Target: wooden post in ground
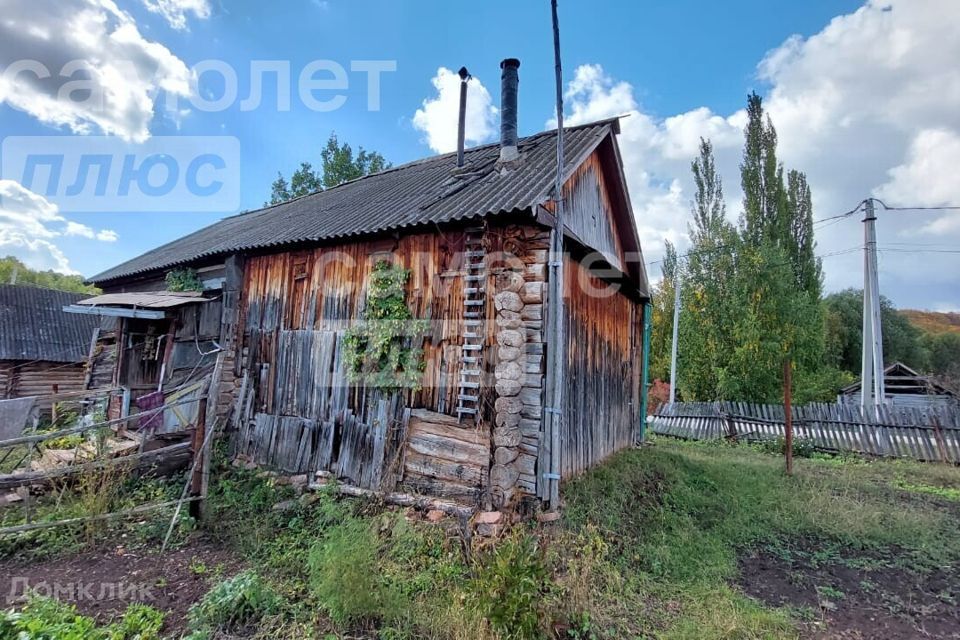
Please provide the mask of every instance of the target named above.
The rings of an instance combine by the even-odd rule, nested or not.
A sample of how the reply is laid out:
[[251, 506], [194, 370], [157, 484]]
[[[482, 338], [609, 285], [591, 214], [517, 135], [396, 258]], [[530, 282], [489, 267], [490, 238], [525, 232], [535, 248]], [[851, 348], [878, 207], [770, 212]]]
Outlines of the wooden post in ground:
[[51, 419], [52, 425], [57, 425], [59, 417], [58, 410], [57, 397], [59, 393], [59, 384], [52, 384], [52, 391], [53, 399], [51, 405]]
[[[207, 398], [213, 390], [211, 385], [206, 385], [199, 404], [193, 441], [192, 451], [195, 461], [192, 471], [191, 486], [190, 493], [192, 497], [198, 497], [202, 494], [203, 486], [203, 460], [206, 438], [206, 420]], [[202, 507], [199, 499], [190, 503], [189, 510], [191, 516], [196, 519], [200, 519]], [[199, 457], [200, 464], [195, 463]]]
[[792, 366], [791, 361], [788, 357], [784, 362], [784, 406], [785, 428], [785, 447], [786, 473], [789, 477], [793, 472], [793, 435], [792, 412]]

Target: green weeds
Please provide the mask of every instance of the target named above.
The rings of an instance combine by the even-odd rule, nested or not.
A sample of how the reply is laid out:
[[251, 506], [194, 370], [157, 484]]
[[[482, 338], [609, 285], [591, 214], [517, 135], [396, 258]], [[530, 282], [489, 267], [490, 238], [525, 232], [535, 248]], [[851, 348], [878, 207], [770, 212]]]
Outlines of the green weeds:
[[141, 604], [130, 604], [120, 620], [107, 626], [98, 626], [94, 619], [79, 614], [74, 606], [65, 604], [51, 598], [33, 598], [18, 612], [10, 612], [0, 615], [0, 638], [15, 638], [19, 640], [158, 640], [164, 617], [162, 613], [151, 607]]

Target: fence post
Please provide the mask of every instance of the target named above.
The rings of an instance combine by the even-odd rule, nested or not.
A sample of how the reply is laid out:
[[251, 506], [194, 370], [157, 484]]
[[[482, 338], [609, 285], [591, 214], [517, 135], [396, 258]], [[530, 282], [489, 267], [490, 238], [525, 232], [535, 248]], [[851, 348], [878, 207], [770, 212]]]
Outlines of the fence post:
[[939, 454], [941, 462], [949, 463], [950, 461], [941, 429], [939, 418], [935, 414], [931, 412], [930, 417], [932, 424]]
[[[206, 421], [207, 397], [213, 391], [212, 386], [208, 384], [199, 403], [192, 449], [194, 459], [199, 458], [199, 464], [195, 463], [193, 467], [190, 492], [192, 497], [197, 497], [201, 496], [203, 489], [204, 444], [206, 440]], [[201, 518], [202, 504], [198, 499], [189, 504], [190, 515], [197, 520]]]
[[737, 443], [738, 439], [738, 435], [735, 423], [730, 406], [724, 407], [720, 404], [720, 412], [721, 418], [725, 421], [728, 437], [733, 443]]
[[791, 405], [792, 403], [792, 393], [791, 389], [792, 383], [792, 368], [791, 361], [788, 357], [784, 362], [784, 407], [785, 429], [785, 443], [786, 473], [789, 477], [793, 472], [793, 436], [792, 413]]

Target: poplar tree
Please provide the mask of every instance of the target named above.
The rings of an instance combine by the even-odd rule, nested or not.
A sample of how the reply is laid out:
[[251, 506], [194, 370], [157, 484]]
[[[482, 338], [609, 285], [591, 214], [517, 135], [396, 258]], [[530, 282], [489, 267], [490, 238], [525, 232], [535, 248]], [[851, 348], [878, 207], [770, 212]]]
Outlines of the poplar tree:
[[[753, 93], [748, 98], [743, 158], [740, 166], [744, 205], [737, 227], [727, 220], [721, 179], [717, 172], [711, 143], [701, 140], [700, 155], [691, 165], [696, 190], [691, 209], [689, 236], [692, 244], [683, 271], [683, 300], [680, 324], [679, 373], [680, 390], [684, 400], [731, 400], [778, 403], [782, 397], [782, 368], [785, 357], [795, 362], [795, 389], [798, 402], [827, 397], [833, 393], [824, 358], [823, 316], [820, 303], [822, 270], [814, 252], [811, 191], [803, 173], [785, 170], [777, 157], [777, 131], [763, 109], [761, 98]], [[673, 316], [664, 309], [663, 320]], [[671, 327], [663, 326], [661, 332], [665, 335]]]
[[730, 332], [734, 309], [730, 306], [734, 274], [735, 258], [739, 239], [733, 226], [727, 219], [721, 178], [716, 168], [712, 145], [709, 141], [701, 139], [699, 157], [690, 165], [696, 189], [691, 209], [692, 221], [687, 227], [692, 246], [688, 254], [683, 285], [683, 307], [680, 324], [681, 359], [684, 376], [678, 376], [683, 397], [687, 399], [712, 399], [717, 396], [720, 376], [726, 367], [731, 347]]

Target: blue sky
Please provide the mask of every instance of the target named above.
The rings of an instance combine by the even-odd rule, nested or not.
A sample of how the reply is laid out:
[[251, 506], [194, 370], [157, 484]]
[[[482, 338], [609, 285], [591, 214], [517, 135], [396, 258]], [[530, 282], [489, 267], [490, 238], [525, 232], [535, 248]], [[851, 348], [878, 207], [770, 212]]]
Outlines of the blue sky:
[[[902, 120], [889, 125], [889, 145], [883, 128], [870, 135], [883, 114], [838, 112], [857, 120], [832, 135], [817, 118], [822, 110], [868, 98], [874, 87], [899, 86], [890, 61], [863, 59], [844, 48], [876, 36], [876, 29], [912, 33], [917, 41], [944, 27], [928, 19], [927, 11], [957, 9], [957, 3], [913, 2], [868, 3], [834, 0], [772, 3], [768, 1], [567, 2], [560, 2], [565, 83], [569, 81], [568, 109], [572, 122], [619, 112], [630, 112], [621, 140], [645, 253], [657, 259], [665, 237], [683, 246], [690, 190], [686, 173], [692, 156], [690, 143], [704, 134], [714, 139], [724, 171], [732, 219], [738, 214], [739, 113], [751, 89], [769, 97], [772, 113], [784, 141], [783, 160], [810, 173], [819, 218], [847, 209], [871, 192], [908, 197], [931, 190], [907, 181], [923, 156], [924, 132], [940, 132], [948, 138], [926, 140], [938, 149], [951, 149], [960, 121], [920, 105], [907, 105]], [[225, 111], [170, 114], [157, 98], [147, 125], [151, 136], [233, 136], [240, 140], [240, 210], [260, 207], [278, 170], [288, 174], [302, 159], [319, 164], [319, 148], [333, 130], [343, 142], [379, 151], [395, 164], [432, 154], [427, 129], [456, 125], [431, 114], [418, 128], [413, 115], [438, 94], [432, 81], [440, 69], [467, 66], [486, 91], [489, 107], [499, 105], [499, 60], [520, 57], [520, 133], [542, 131], [553, 114], [553, 65], [549, 2], [351, 2], [300, 0], [272, 3], [205, 0], [117, 0], [120, 23], [136, 25], [142, 46], [161, 46], [188, 68], [205, 59], [222, 59], [239, 72], [239, 99], [249, 95], [252, 60], [286, 60], [294, 71], [291, 111], [278, 112], [271, 82], [258, 109], [243, 112], [238, 100]], [[236, 211], [76, 213], [61, 207], [59, 216], [94, 230], [115, 230], [118, 241], [101, 241], [82, 233], [59, 233], [46, 239], [61, 251], [70, 269], [90, 275]], [[296, 74], [314, 59], [331, 59], [348, 68], [352, 60], [395, 60], [397, 71], [383, 74], [381, 110], [368, 111], [366, 77], [352, 72], [345, 106], [325, 114], [310, 109], [297, 99]], [[26, 110], [0, 88], [0, 136], [74, 135], [83, 113], [68, 122]], [[938, 278], [928, 291], [906, 290], [898, 260], [910, 259], [890, 252], [886, 265], [892, 297], [903, 305], [960, 309], [960, 292], [954, 279]], [[856, 135], [864, 140], [864, 161], [843, 181], [832, 163], [850, 168], [851, 157], [824, 144], [811, 148], [817, 134], [830, 141]], [[957, 79], [950, 53], [960, 40], [953, 27], [949, 44], [933, 52], [905, 50], [903, 61], [944, 56], [939, 73], [925, 80], [951, 85]], [[857, 255], [841, 254], [825, 258], [828, 289], [856, 285]], [[60, 27], [41, 5], [55, 0], [11, 0], [20, 31], [27, 25]], [[819, 238], [822, 254], [846, 251], [857, 243], [858, 224], [835, 224]], [[891, 225], [887, 236], [915, 249], [948, 239], [940, 232], [920, 239], [906, 226]], [[844, 77], [871, 78], [860, 93], [842, 94]], [[223, 87], [207, 73], [198, 86], [202, 95], [216, 95]], [[59, 11], [89, 11], [93, 0], [63, 0]], [[497, 124], [493, 115], [477, 125], [480, 139], [490, 139]], [[39, 264], [45, 257], [21, 243], [10, 250]], [[950, 234], [960, 231], [950, 218], [928, 217], [921, 224], [939, 224]], [[15, 61], [21, 52], [0, 46], [0, 67]], [[935, 271], [950, 267], [952, 256], [942, 254]], [[889, 50], [897, 40], [874, 40], [876, 46]], [[111, 133], [95, 123], [84, 134]], [[948, 185], [939, 200], [954, 198]], [[825, 89], [820, 75], [835, 83]]]

